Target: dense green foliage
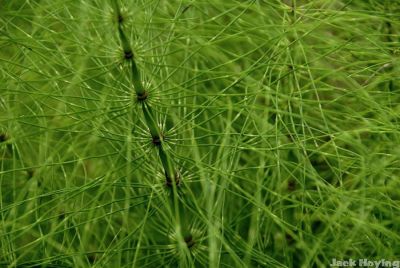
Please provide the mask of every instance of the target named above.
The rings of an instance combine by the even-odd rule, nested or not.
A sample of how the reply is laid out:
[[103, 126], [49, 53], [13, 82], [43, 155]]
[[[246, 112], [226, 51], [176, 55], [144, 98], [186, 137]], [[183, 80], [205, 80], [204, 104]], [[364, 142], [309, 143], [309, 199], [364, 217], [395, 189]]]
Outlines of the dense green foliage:
[[227, 0], [200, 1], [126, 0], [0, 0], [0, 266], [55, 267], [327, 267], [332, 259], [360, 258], [396, 260], [400, 255], [400, 1], [380, 0], [241, 1]]

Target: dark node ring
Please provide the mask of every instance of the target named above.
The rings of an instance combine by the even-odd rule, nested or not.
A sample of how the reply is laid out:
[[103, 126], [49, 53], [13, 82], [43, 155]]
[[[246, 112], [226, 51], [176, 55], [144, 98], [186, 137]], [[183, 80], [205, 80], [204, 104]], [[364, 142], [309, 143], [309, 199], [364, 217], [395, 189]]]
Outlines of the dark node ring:
[[184, 238], [184, 240], [186, 244], [189, 249], [194, 246], [195, 242], [192, 235], [190, 234]]
[[124, 51], [124, 58], [128, 60], [133, 58], [133, 53], [130, 49], [130, 51]]
[[[166, 186], [168, 187], [172, 187], [173, 183], [173, 179], [165, 172], [166, 182]], [[180, 175], [178, 171], [175, 174], [175, 180], [174, 178], [175, 184], [176, 186], [180, 186]]]
[[146, 90], [145, 92], [141, 94], [137, 94], [137, 99], [138, 101], [142, 101], [146, 100], [148, 96], [148, 92]]
[[152, 143], [156, 146], [160, 146], [162, 141], [162, 137], [158, 136], [154, 136], [153, 138], [152, 136]]
[[8, 138], [7, 134], [3, 133], [0, 133], [0, 143], [3, 142], [7, 141], [8, 139]]
[[120, 14], [118, 14], [118, 18], [117, 16], [118, 22], [119, 24], [123, 23], [124, 19], [124, 17]]

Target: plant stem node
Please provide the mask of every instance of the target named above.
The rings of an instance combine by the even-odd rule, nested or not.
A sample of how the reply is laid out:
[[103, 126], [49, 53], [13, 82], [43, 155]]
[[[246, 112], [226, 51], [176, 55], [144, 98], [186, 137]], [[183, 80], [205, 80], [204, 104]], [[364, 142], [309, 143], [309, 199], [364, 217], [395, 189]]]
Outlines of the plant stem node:
[[3, 133], [0, 133], [0, 143], [4, 142], [8, 140], [8, 138], [7, 134]]
[[296, 190], [296, 182], [293, 180], [289, 180], [287, 186], [288, 191], [292, 191]]
[[141, 94], [137, 94], [137, 100], [140, 102], [144, 101], [148, 98], [148, 94], [149, 95], [147, 91], [145, 91]]
[[187, 235], [185, 238], [184, 236], [184, 240], [186, 244], [189, 249], [193, 247], [195, 244], [195, 242], [192, 235], [191, 234]]
[[174, 178], [172, 178], [166, 173], [165, 172], [166, 182], [166, 186], [168, 187], [172, 187], [173, 185], [173, 181], [174, 181], [176, 186], [180, 186], [181, 181], [180, 180], [180, 174], [178, 170], [175, 174]]
[[152, 143], [156, 146], [160, 146], [162, 142], [163, 138], [162, 134], [161, 136], [156, 136], [152, 137]]
[[124, 58], [127, 60], [131, 60], [133, 57], [133, 53], [130, 49], [129, 51], [124, 51]]
[[122, 14], [118, 14], [117, 17], [118, 24], [120, 24], [121, 25], [124, 21], [124, 16], [123, 18]]

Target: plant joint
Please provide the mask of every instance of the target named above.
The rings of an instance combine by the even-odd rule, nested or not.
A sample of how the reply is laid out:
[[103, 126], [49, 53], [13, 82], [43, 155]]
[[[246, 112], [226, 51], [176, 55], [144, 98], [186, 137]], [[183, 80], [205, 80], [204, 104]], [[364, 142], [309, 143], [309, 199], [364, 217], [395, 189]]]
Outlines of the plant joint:
[[137, 101], [141, 102], [144, 101], [148, 98], [148, 93], [149, 92], [145, 91], [144, 92], [140, 94], [138, 92], [137, 97]]
[[173, 184], [174, 182], [176, 186], [180, 186], [181, 181], [180, 178], [180, 174], [178, 170], [173, 177], [175, 178], [171, 178], [171, 176], [166, 172], [165, 171], [166, 182], [166, 186], [171, 188], [172, 186], [173, 188]]

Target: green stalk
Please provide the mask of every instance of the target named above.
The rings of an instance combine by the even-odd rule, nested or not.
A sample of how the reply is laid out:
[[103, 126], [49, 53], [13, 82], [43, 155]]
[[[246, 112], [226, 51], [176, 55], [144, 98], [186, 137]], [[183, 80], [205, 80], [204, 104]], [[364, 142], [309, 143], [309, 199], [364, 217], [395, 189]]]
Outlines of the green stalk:
[[128, 58], [127, 55], [130, 55], [133, 59], [133, 54], [132, 49], [127, 37], [126, 36], [123, 30], [121, 25], [118, 25], [118, 30], [121, 43], [122, 47], [126, 57]]
[[141, 79], [141, 76], [138, 68], [134, 59], [134, 54], [132, 48], [128, 39], [122, 27], [121, 20], [122, 22], [122, 15], [119, 8], [117, 1], [113, 1], [114, 5], [114, 8], [117, 15], [118, 21], [118, 30], [122, 48], [123, 48], [124, 54], [125, 59], [129, 61], [131, 65], [132, 75], [132, 80], [134, 87], [136, 93], [138, 97], [138, 100], [145, 100], [147, 97], [147, 93], [143, 86]]
[[[157, 124], [151, 108], [147, 103], [143, 102], [142, 107], [146, 123], [149, 129], [154, 143], [159, 149], [159, 155], [162, 165], [164, 169], [166, 178], [166, 183], [170, 186], [174, 181], [176, 185], [179, 183], [178, 173], [174, 166], [173, 162], [169, 154], [165, 149], [163, 145], [163, 136]], [[118, 19], [118, 28], [119, 36], [124, 53], [126, 59], [130, 61], [131, 65], [133, 85], [139, 101], [143, 101], [147, 98], [148, 94], [144, 88], [141, 79], [140, 73], [135, 61], [133, 52], [129, 41], [122, 27], [121, 21], [123, 21], [119, 6], [116, 0], [112, 2]]]
[[162, 139], [162, 135], [160, 130], [158, 126], [157, 125], [153, 112], [151, 108], [147, 103], [143, 103], [142, 106], [143, 112], [145, 119], [145, 121], [148, 127], [150, 132], [153, 139], [155, 139], [157, 138], [161, 140]]
[[159, 150], [159, 156], [165, 173], [166, 179], [166, 183], [170, 186], [174, 181], [176, 185], [179, 183], [179, 175], [175, 167], [170, 155], [163, 145], [164, 140], [163, 139], [163, 135], [157, 125], [153, 112], [151, 108], [147, 103], [143, 103], [142, 107], [145, 120], [146, 124], [148, 127], [154, 143], [158, 148]]
[[147, 93], [143, 86], [142, 82], [141, 81], [140, 73], [135, 62], [133, 58], [132, 57], [131, 62], [132, 78], [135, 90], [138, 97], [138, 100], [145, 100], [147, 97]]
[[160, 145], [159, 148], [159, 156], [163, 166], [165, 172], [166, 180], [166, 184], [169, 186], [178, 185], [179, 183], [179, 175], [177, 171], [175, 169], [174, 164], [168, 152], [164, 149], [162, 145]]

